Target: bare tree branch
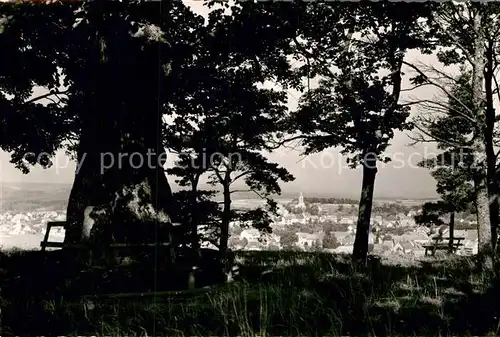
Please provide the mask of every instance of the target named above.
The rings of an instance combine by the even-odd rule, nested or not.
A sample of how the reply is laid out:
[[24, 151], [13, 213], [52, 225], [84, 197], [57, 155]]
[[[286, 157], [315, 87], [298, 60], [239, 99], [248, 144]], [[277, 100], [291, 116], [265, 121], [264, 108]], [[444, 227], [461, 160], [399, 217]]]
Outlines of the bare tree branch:
[[446, 144], [452, 147], [466, 149], [473, 149], [471, 148], [473, 147], [462, 144], [452, 142], [448, 140], [443, 139], [434, 135], [432, 135], [423, 127], [415, 123], [415, 128], [416, 128], [423, 134], [428, 137], [430, 137], [426, 140], [422, 139], [422, 142], [438, 142]]
[[[434, 81], [433, 81], [417, 67], [409, 62], [403, 61], [404, 64], [410, 67], [426, 78], [429, 82], [431, 84], [442, 90], [447, 96], [453, 99], [457, 102], [472, 115], [474, 115], [474, 112], [465, 104], [459, 99], [456, 97], [448, 90], [445, 87]], [[473, 123], [476, 123], [475, 119]]]
[[424, 108], [439, 113], [446, 114], [450, 111], [454, 112], [458, 114], [462, 117], [475, 124], [476, 120], [472, 118], [468, 115], [443, 103], [436, 100], [423, 99], [421, 100], [401, 104], [404, 106], [420, 105]]
[[[441, 29], [444, 32], [453, 40], [455, 46], [462, 51], [467, 60], [472, 64], [473, 64], [473, 58], [472, 56], [466, 48], [462, 46], [457, 36], [454, 35], [449, 27], [445, 27], [442, 23], [437, 20], [433, 19], [433, 20]], [[451, 18], [452, 20], [455, 18], [450, 17], [448, 18], [444, 15], [439, 16], [445, 21], [449, 23]]]
[[[52, 91], [46, 94], [41, 95], [33, 98], [23, 103], [26, 104], [32, 103], [34, 102], [43, 99], [49, 99], [47, 98], [54, 95], [63, 94], [65, 93], [69, 90], [65, 90], [61, 91]], [[53, 100], [52, 101], [55, 103]]]

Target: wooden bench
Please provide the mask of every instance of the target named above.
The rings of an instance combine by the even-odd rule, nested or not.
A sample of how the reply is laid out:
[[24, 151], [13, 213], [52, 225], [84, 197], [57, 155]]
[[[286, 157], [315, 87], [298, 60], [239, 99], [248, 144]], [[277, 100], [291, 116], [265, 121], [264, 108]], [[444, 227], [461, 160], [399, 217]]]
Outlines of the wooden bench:
[[50, 221], [52, 222], [47, 222], [47, 225], [45, 235], [43, 241], [40, 242], [42, 252], [43, 251], [45, 251], [47, 247], [56, 248], [63, 248], [64, 246], [63, 242], [50, 242], [48, 241], [50, 233], [50, 230], [54, 227], [62, 227], [66, 230], [66, 221]]
[[[65, 230], [67, 225], [66, 221], [52, 221], [47, 223], [45, 235], [43, 240], [40, 244], [42, 251], [45, 251], [47, 247], [54, 248], [67, 248], [80, 249], [89, 248], [89, 245], [81, 244], [83, 245], [72, 245], [70, 246], [66, 245], [62, 242], [50, 242], [48, 241], [50, 234], [50, 230], [55, 227], [63, 227]], [[126, 248], [149, 247], [162, 247], [169, 246], [169, 243], [138, 244], [119, 243], [109, 244], [109, 248]]]
[[[435, 256], [436, 251], [439, 250], [449, 250], [450, 248], [449, 243], [450, 239], [451, 238], [447, 237], [446, 238], [438, 236], [433, 238], [432, 237], [433, 243], [428, 245], [424, 245], [423, 248], [425, 248], [425, 255], [427, 256], [429, 252], [431, 252], [431, 256]], [[451, 240], [453, 240], [452, 247], [452, 253], [455, 255], [460, 246], [464, 245], [460, 242], [466, 238], [462, 237], [455, 237]]]

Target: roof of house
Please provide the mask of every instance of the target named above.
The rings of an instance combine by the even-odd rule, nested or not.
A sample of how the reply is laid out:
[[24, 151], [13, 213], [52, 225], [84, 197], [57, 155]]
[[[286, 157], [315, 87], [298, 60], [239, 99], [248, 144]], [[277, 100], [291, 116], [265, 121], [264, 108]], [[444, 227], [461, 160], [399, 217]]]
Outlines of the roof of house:
[[374, 244], [373, 246], [373, 250], [376, 251], [385, 251], [390, 250], [390, 247], [386, 245], [382, 244]]
[[341, 231], [332, 231], [334, 232], [330, 232], [338, 239], [343, 238], [351, 234], [347, 233], [349, 232]]
[[464, 237], [465, 239], [466, 240], [470, 240], [474, 241], [478, 239], [478, 234], [477, 230], [455, 230], [454, 233], [454, 237]]
[[349, 233], [349, 234], [341, 238], [341, 241], [345, 243], [354, 243], [355, 237], [355, 235], [351, 233]]
[[407, 241], [424, 240], [428, 240], [429, 238], [428, 236], [421, 232], [414, 232], [410, 233], [402, 235], [402, 240]]
[[319, 239], [319, 235], [315, 233], [316, 234], [313, 234], [307, 233], [299, 232], [295, 234], [300, 238], [308, 240], [317, 240]]
[[259, 243], [255, 242], [251, 241], [253, 242], [248, 242], [247, 246], [245, 247], [248, 248], [258, 248], [260, 247]]
[[466, 239], [474, 241], [478, 240], [478, 231], [476, 230], [467, 230], [465, 235]]
[[336, 248], [335, 247], [335, 252], [338, 253], [352, 253], [353, 249], [353, 245], [342, 245], [344, 246], [340, 246]]
[[403, 248], [405, 250], [412, 250], [414, 248], [412, 244], [409, 242], [401, 242], [400, 244]]
[[245, 235], [260, 236], [260, 233], [258, 229], [252, 228], [250, 229], [246, 229], [242, 231], [240, 235]]

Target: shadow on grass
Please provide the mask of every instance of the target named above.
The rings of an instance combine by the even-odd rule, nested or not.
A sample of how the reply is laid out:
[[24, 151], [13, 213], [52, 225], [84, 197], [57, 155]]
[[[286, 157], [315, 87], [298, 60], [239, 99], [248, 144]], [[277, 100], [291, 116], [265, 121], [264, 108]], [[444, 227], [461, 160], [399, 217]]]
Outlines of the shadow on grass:
[[[402, 334], [406, 335], [449, 334], [485, 335], [498, 330], [498, 319], [500, 284], [487, 278], [476, 270], [472, 261], [466, 258], [455, 258], [448, 261], [423, 263], [411, 266], [385, 264], [376, 259], [370, 260], [367, 268], [353, 265], [348, 257], [330, 254], [285, 252], [237, 252], [236, 259], [239, 269], [238, 281], [232, 284], [215, 286], [208, 292], [127, 299], [112, 298], [84, 299], [78, 296], [67, 297], [76, 288], [82, 293], [97, 292], [107, 279], [108, 287], [100, 291], [143, 291], [156, 285], [156, 289], [181, 287], [187, 276], [170, 270], [149, 272], [146, 265], [134, 268], [127, 273], [118, 272], [116, 278], [99, 274], [101, 278], [75, 279], [76, 271], [68, 272], [59, 253], [42, 254], [34, 253], [0, 259], [0, 269], [10, 267], [8, 288], [10, 293], [4, 296], [3, 322], [4, 328], [2, 336], [10, 334], [65, 335], [71, 334], [130, 335], [257, 335], [321, 335]], [[208, 284], [206, 273], [199, 282]]]

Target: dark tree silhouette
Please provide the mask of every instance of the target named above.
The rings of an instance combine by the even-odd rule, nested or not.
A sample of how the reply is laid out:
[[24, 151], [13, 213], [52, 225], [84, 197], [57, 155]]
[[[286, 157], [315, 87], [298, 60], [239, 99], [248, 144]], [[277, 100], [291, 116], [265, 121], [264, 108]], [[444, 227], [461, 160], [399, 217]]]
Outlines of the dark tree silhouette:
[[[168, 240], [172, 202], [169, 185], [163, 171], [165, 155], [161, 142], [161, 132], [153, 132], [161, 127], [162, 107], [171, 97], [177, 86], [170, 81], [193, 52], [189, 46], [196, 35], [190, 31], [199, 27], [202, 21], [180, 2], [60, 2], [50, 5], [37, 3], [21, 4], [1, 4], [0, 11], [3, 18], [1, 39], [4, 46], [2, 54], [4, 60], [0, 75], [2, 79], [2, 126], [9, 126], [2, 130], [1, 148], [12, 152], [12, 162], [26, 173], [30, 165], [39, 164], [45, 167], [51, 165], [50, 156], [62, 147], [73, 153], [79, 162], [68, 203], [66, 244], [74, 244], [90, 238], [103, 243], [114, 241], [154, 241], [158, 233], [161, 240]], [[37, 98], [30, 97], [35, 86], [46, 87], [50, 92]], [[91, 231], [84, 230], [84, 223], [95, 221]], [[40, 104], [42, 98], [55, 102], [45, 105]], [[86, 212], [93, 219], [84, 221]], [[18, 129], [24, 129], [24, 133], [13, 133]]]

